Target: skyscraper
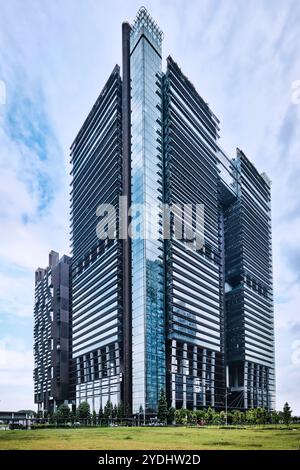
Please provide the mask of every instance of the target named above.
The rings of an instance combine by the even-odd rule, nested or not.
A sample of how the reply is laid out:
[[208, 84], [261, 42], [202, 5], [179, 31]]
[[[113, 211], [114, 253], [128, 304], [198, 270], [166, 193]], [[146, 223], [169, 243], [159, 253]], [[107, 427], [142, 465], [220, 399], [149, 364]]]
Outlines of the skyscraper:
[[260, 174], [247, 158], [242, 151], [238, 149], [236, 161], [238, 188], [238, 197], [224, 211], [225, 263], [225, 283], [227, 290], [225, 295], [226, 309], [227, 362], [229, 369], [229, 383], [232, 395], [230, 402], [233, 406], [239, 405], [245, 408], [262, 406], [268, 409], [273, 407], [275, 400], [274, 339], [273, 310], [272, 269], [270, 195], [270, 181], [264, 173]]
[[191, 250], [183, 240], [171, 240], [166, 242], [166, 301], [168, 364], [168, 384], [173, 406], [177, 408], [186, 407], [193, 408], [203, 406], [222, 407], [224, 400], [225, 383], [224, 378], [224, 322], [220, 214], [220, 201], [219, 186], [222, 182], [220, 177], [217, 156], [218, 120], [170, 56], [167, 61], [167, 69], [164, 79], [164, 125], [165, 201], [171, 204], [196, 204], [200, 202], [204, 203], [204, 246], [199, 250]]
[[35, 273], [34, 333], [34, 400], [38, 405], [39, 411], [53, 411], [60, 405], [73, 399], [72, 383], [70, 379], [71, 363], [71, 334], [70, 273], [71, 259], [64, 255], [60, 260], [57, 252], [51, 251], [49, 255], [49, 265], [46, 269], [38, 268]]
[[[114, 404], [122, 402], [135, 414], [142, 408], [148, 414], [156, 414], [160, 391], [164, 389], [170, 406], [193, 409], [210, 406], [221, 410], [227, 402], [231, 408], [245, 409], [256, 406], [274, 408], [274, 359], [270, 193], [270, 180], [253, 166], [241, 150], [231, 159], [219, 145], [219, 121], [174, 60], [168, 56], [165, 72], [162, 63], [162, 32], [143, 6], [132, 24], [122, 23], [122, 77], [117, 64], [71, 147], [72, 176], [71, 209], [72, 269], [72, 377], [76, 392], [76, 404], [86, 400], [97, 413], [109, 400]], [[197, 244], [196, 232], [200, 205], [202, 209], [201, 244]], [[171, 223], [166, 237], [166, 219]], [[178, 217], [182, 222], [178, 229]]]
[[122, 165], [121, 80], [118, 66], [116, 66], [75, 140], [71, 148], [72, 176], [71, 209], [72, 223], [71, 227], [72, 253], [72, 339], [73, 369], [72, 376], [75, 383], [77, 403], [89, 401], [92, 409], [98, 410], [110, 399], [114, 405], [121, 400], [122, 371], [120, 362], [123, 348], [122, 339], [123, 318], [122, 311], [122, 267], [123, 263], [122, 244], [120, 240], [102, 240], [97, 237], [97, 208], [101, 203], [117, 205], [122, 188]]

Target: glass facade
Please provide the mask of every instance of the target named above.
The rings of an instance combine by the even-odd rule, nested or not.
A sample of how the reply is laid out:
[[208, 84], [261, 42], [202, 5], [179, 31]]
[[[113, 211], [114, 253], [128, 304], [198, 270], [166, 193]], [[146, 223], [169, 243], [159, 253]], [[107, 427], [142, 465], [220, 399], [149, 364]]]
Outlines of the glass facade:
[[[162, 119], [161, 80], [161, 46], [162, 34], [148, 14], [145, 9], [141, 9], [131, 30], [130, 45], [131, 107], [131, 201], [133, 205], [143, 204], [143, 208], [132, 214], [132, 227], [136, 235], [132, 241], [132, 402], [133, 412], [138, 412], [141, 405], [146, 412], [155, 412], [160, 389], [165, 389], [165, 336], [163, 286], [163, 242], [161, 236], [160, 211], [159, 206], [162, 202]], [[150, 206], [157, 208], [155, 215], [151, 215]]]

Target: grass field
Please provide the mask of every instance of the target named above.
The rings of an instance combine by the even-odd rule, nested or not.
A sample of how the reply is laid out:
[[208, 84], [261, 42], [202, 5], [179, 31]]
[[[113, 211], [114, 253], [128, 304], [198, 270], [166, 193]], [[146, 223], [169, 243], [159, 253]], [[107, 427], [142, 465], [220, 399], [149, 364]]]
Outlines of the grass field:
[[77, 449], [110, 450], [131, 450], [135, 449], [144, 450], [173, 450], [178, 449], [182, 450], [215, 449], [255, 449], [259, 450], [268, 449], [300, 449], [300, 427], [293, 426], [291, 429], [281, 428], [265, 429], [259, 427], [244, 429], [220, 429], [215, 427], [207, 428], [187, 428], [183, 427], [153, 428], [98, 428], [21, 430], [7, 431], [0, 431], [0, 449], [20, 450], [25, 449], [54, 449], [73, 450]]

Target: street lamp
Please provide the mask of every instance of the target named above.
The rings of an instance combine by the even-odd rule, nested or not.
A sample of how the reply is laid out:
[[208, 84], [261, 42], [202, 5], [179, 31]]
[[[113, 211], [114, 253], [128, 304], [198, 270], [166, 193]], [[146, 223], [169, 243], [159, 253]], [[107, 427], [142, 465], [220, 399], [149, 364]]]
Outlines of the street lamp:
[[227, 401], [227, 397], [233, 393], [229, 392], [226, 389], [225, 394], [225, 413], [226, 419], [225, 423], [226, 421], [226, 427], [228, 424], [228, 410]]

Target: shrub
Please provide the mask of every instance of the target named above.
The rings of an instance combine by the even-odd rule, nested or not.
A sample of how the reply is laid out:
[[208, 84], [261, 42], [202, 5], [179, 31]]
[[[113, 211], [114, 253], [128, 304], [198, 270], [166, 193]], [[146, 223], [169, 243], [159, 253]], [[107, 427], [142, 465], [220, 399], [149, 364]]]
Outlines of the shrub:
[[77, 419], [86, 423], [87, 423], [90, 418], [90, 405], [85, 401], [83, 402], [81, 402], [77, 409], [76, 414]]
[[182, 408], [175, 411], [175, 420], [176, 424], [185, 425], [187, 424], [187, 410], [183, 408]]

